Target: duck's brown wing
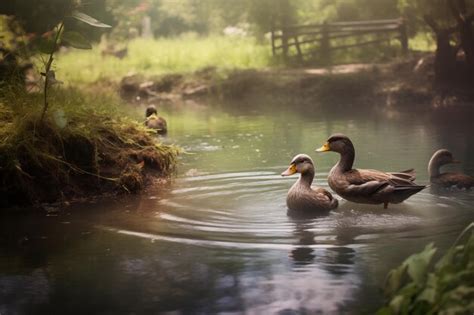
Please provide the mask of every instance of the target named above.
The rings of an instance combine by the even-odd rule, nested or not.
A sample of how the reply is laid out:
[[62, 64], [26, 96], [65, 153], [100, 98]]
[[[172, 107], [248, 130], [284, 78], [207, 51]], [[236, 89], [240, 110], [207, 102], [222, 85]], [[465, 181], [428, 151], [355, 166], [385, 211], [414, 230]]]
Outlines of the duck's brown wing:
[[312, 190], [319, 194], [327, 196], [327, 197], [329, 200], [333, 200], [333, 197], [331, 193], [325, 189], [320, 187], [312, 187]]
[[442, 174], [438, 176], [435, 182], [435, 183], [440, 184], [441, 184], [446, 187], [455, 186], [456, 186], [460, 188], [467, 188], [474, 187], [474, 178], [470, 176], [460, 173], [451, 172], [447, 172]]
[[412, 181], [413, 181], [416, 179], [415, 175], [415, 171], [414, 169], [411, 169], [407, 170], [399, 172], [393, 172], [387, 173], [394, 177], [406, 179]]
[[312, 190], [316, 192], [317, 193], [316, 195], [319, 200], [323, 202], [324, 207], [328, 209], [334, 209], [338, 207], [338, 200], [334, 198], [330, 192], [323, 188], [319, 187], [312, 187]]
[[409, 173], [402, 172], [398, 173], [388, 173], [376, 170], [368, 169], [354, 169], [343, 174], [350, 185], [348, 188], [353, 193], [368, 196], [380, 191], [386, 187], [391, 186], [394, 188], [406, 189], [409, 187], [418, 186], [413, 183], [413, 176]]
[[145, 123], [145, 124], [148, 128], [155, 129], [158, 131], [166, 131], [167, 129], [167, 125], [166, 120], [165, 120], [162, 118], [155, 115], [152, 115], [148, 117]]

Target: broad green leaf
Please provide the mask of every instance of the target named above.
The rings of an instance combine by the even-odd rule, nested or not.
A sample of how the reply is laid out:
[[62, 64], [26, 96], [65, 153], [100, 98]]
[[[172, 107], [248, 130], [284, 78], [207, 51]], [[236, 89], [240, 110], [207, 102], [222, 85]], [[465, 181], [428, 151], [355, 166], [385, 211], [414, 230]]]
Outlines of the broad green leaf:
[[50, 39], [40, 38], [38, 41], [38, 46], [37, 46], [39, 51], [44, 54], [50, 54], [54, 51], [55, 47], [55, 43], [54, 40]]
[[390, 271], [387, 277], [385, 285], [385, 292], [387, 295], [391, 295], [395, 293], [400, 287], [403, 274], [406, 268], [405, 265], [402, 265]]
[[409, 276], [417, 283], [421, 283], [425, 279], [428, 266], [433, 256], [436, 251], [436, 248], [434, 248], [433, 243], [429, 243], [421, 253], [414, 254], [409, 257], [405, 262]]
[[77, 11], [73, 11], [72, 15], [71, 16], [76, 19], [92, 26], [102, 28], [109, 28], [112, 26], [103, 23], [92, 17], [84, 13]]
[[404, 297], [400, 295], [396, 295], [390, 302], [390, 308], [395, 312], [393, 313], [397, 314], [400, 312], [402, 305], [404, 301]]
[[62, 35], [62, 40], [68, 44], [70, 46], [79, 49], [92, 49], [92, 47], [88, 40], [81, 34], [77, 32], [71, 31], [65, 31]]
[[386, 306], [382, 308], [377, 311], [376, 315], [390, 315], [394, 314], [391, 310], [391, 308]]
[[428, 303], [433, 304], [435, 303], [436, 295], [436, 290], [432, 288], [426, 288], [418, 295], [417, 300], [418, 301], [425, 301]]

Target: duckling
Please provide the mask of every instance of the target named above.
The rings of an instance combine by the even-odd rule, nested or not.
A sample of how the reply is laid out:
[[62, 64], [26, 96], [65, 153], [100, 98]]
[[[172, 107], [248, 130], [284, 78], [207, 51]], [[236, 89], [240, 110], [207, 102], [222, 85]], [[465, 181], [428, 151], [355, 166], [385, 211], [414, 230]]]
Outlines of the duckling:
[[340, 160], [331, 170], [328, 177], [329, 186], [338, 194], [345, 199], [356, 203], [373, 204], [384, 204], [384, 209], [387, 209], [389, 203], [400, 203], [419, 191], [423, 190], [426, 186], [414, 184], [415, 177], [413, 169], [395, 173], [390, 173], [369, 169], [352, 169], [353, 164], [355, 157], [355, 150], [353, 144], [349, 138], [342, 134], [333, 134], [322, 147], [316, 150], [318, 152], [325, 152], [332, 151], [340, 154]]
[[329, 211], [338, 207], [338, 201], [327, 190], [317, 187], [311, 187], [314, 178], [315, 172], [314, 164], [311, 158], [305, 154], [299, 154], [293, 158], [288, 169], [281, 174], [283, 176], [289, 176], [297, 173], [301, 174], [297, 182], [292, 186], [288, 192], [286, 202], [289, 209], [295, 211], [307, 211], [323, 213], [329, 212]]
[[167, 133], [167, 123], [165, 119], [159, 116], [158, 116], [156, 108], [154, 105], [151, 105], [147, 107], [146, 112], [146, 117], [145, 126], [151, 129], [156, 129], [157, 133], [163, 135]]
[[470, 176], [457, 172], [452, 172], [440, 173], [440, 167], [446, 164], [456, 163], [460, 163], [460, 161], [454, 159], [453, 154], [449, 151], [445, 149], [440, 149], [434, 153], [429, 162], [428, 167], [428, 171], [430, 178], [430, 182], [441, 187], [449, 188], [450, 187], [455, 186], [458, 188], [463, 189], [461, 188], [469, 189], [474, 186], [474, 178]]

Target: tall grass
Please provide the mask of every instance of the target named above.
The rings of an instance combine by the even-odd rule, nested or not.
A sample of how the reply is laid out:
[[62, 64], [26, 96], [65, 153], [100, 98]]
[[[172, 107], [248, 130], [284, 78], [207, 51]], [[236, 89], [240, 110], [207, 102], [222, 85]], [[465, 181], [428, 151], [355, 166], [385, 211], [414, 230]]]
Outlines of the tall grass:
[[110, 56], [102, 57], [100, 46], [95, 46], [93, 50], [87, 51], [72, 51], [64, 53], [58, 55], [56, 66], [59, 78], [69, 83], [89, 83], [98, 81], [102, 79], [118, 80], [128, 73], [135, 72], [147, 75], [158, 75], [173, 72], [185, 73], [208, 67], [240, 69], [269, 67], [273, 63], [269, 44], [258, 44], [254, 38], [233, 38], [221, 36], [202, 37], [183, 36], [178, 38], [153, 40], [137, 39], [128, 43], [128, 55], [122, 60]]

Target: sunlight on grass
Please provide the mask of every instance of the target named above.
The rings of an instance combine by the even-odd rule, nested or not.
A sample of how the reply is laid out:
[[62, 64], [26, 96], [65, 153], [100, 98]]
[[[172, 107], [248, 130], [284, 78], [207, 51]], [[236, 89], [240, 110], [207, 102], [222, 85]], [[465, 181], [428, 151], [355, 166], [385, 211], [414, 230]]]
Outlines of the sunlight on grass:
[[436, 43], [431, 34], [423, 33], [418, 33], [415, 37], [411, 38], [409, 43], [410, 47], [410, 49], [417, 51], [431, 52], [436, 50]]
[[234, 38], [217, 36], [204, 38], [192, 37], [184, 37], [172, 39], [147, 40], [139, 39], [130, 42], [128, 46], [128, 56], [121, 60], [113, 57], [102, 57], [100, 47], [96, 46], [91, 51], [82, 51], [74, 50], [58, 55], [56, 68], [60, 74], [60, 79], [68, 83], [89, 83], [104, 79], [117, 81], [130, 72], [137, 72], [147, 75], [158, 75], [173, 72], [191, 72], [206, 67], [230, 68], [234, 69], [259, 68], [270, 66], [272, 62], [271, 50], [268, 44], [259, 44], [252, 38]]

